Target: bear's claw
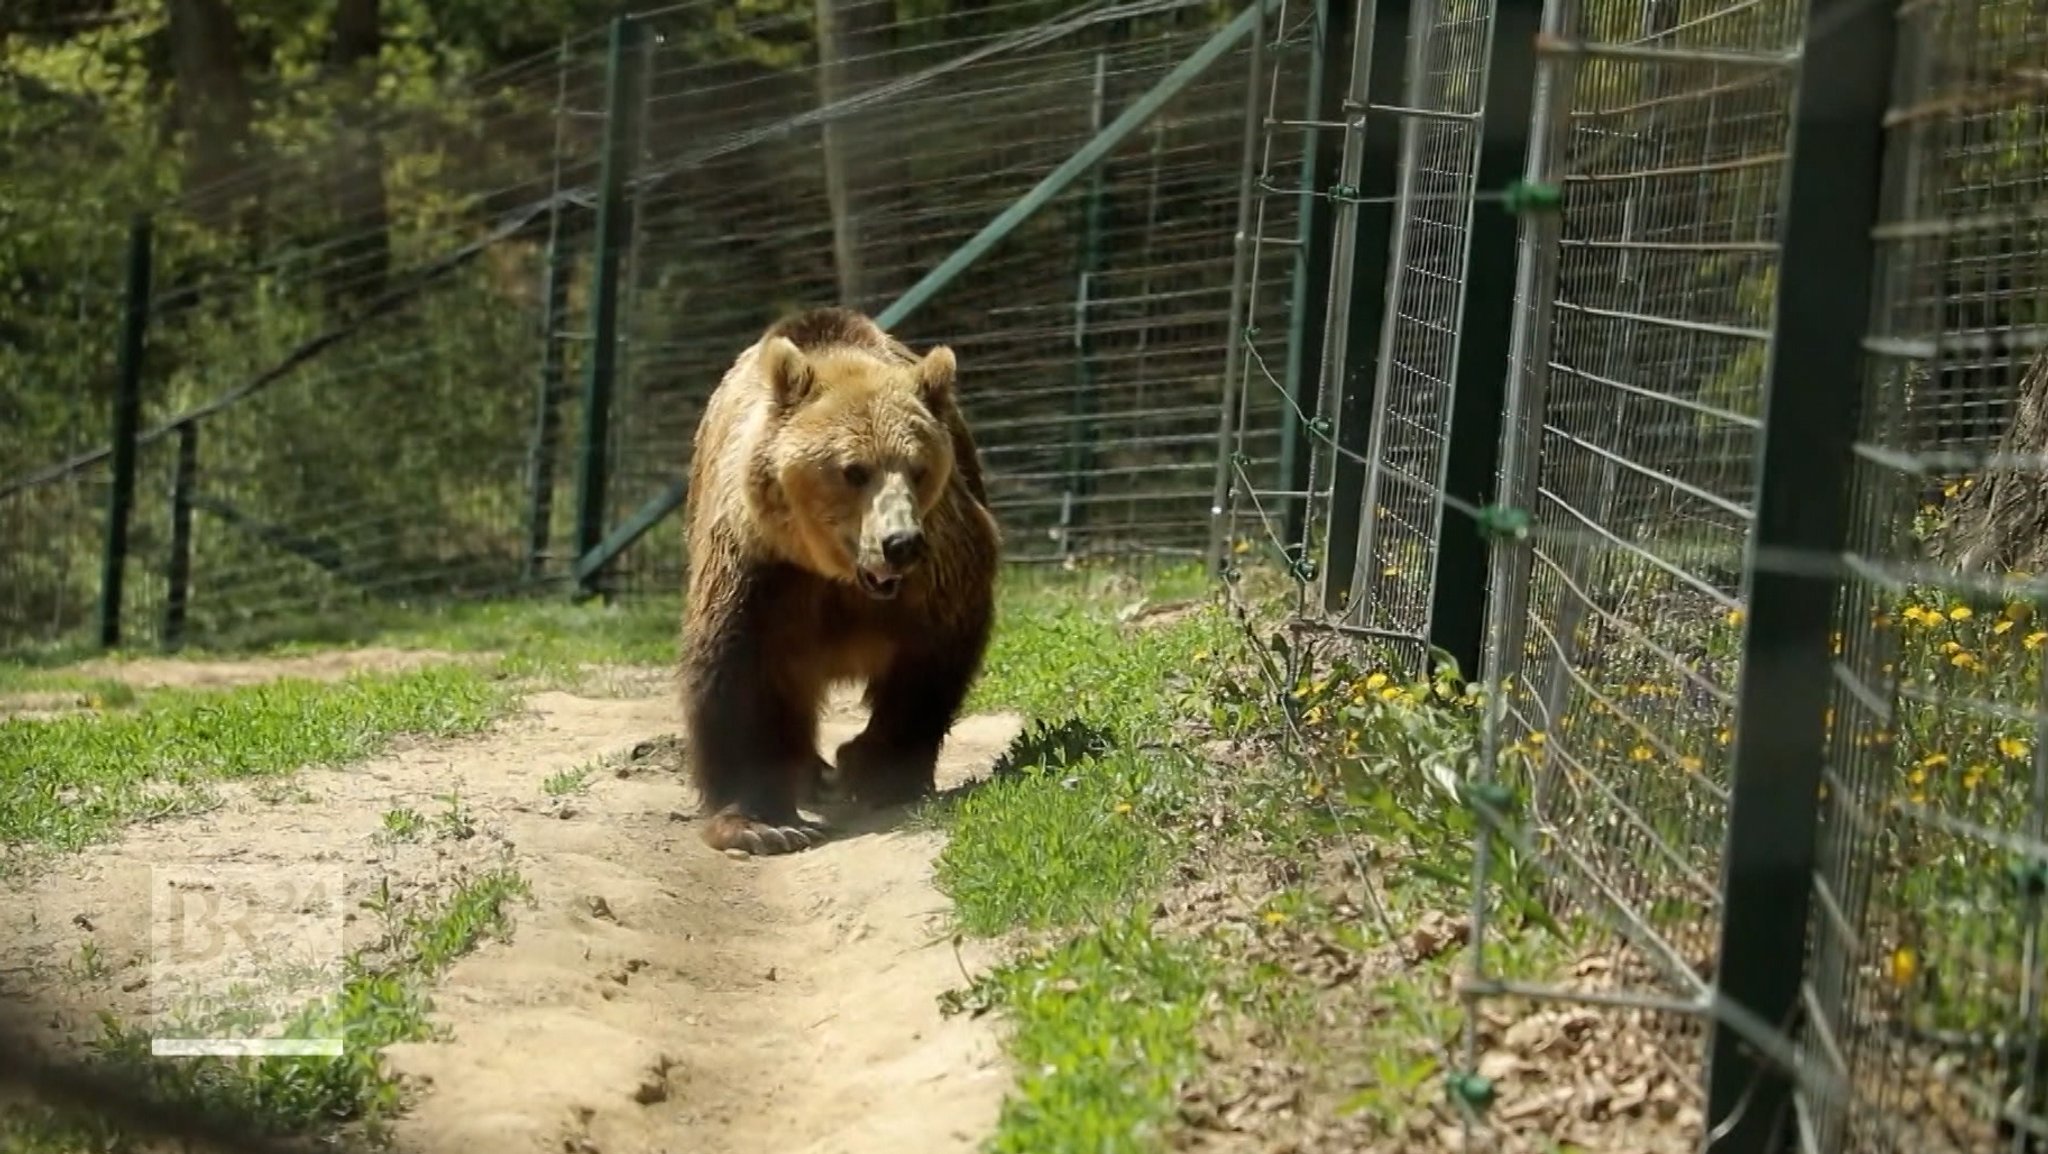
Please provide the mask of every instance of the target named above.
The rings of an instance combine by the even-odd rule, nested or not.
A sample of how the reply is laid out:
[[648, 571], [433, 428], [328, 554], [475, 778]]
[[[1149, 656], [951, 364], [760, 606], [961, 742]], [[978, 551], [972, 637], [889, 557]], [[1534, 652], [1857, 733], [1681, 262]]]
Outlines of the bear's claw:
[[722, 851], [738, 850], [755, 856], [773, 856], [797, 852], [820, 844], [828, 837], [823, 827], [811, 822], [800, 820], [792, 824], [779, 824], [755, 820], [728, 810], [713, 816], [704, 828], [703, 838], [711, 848]]

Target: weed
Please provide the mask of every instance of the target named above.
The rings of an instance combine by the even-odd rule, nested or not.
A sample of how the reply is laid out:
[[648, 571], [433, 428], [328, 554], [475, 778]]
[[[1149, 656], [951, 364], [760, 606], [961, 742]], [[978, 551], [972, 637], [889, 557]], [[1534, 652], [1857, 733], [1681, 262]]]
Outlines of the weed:
[[582, 792], [587, 789], [593, 770], [591, 766], [585, 765], [551, 774], [543, 782], [543, 791], [551, 797], [560, 797]]
[[409, 807], [397, 807], [385, 812], [382, 819], [383, 829], [387, 838], [394, 841], [408, 841], [418, 837], [427, 828], [427, 819], [417, 811]]
[[445, 807], [435, 821], [436, 827], [442, 836], [455, 840], [465, 840], [475, 835], [477, 828], [472, 814], [462, 801], [459, 786], [446, 794], [436, 795], [436, 800], [441, 801]]

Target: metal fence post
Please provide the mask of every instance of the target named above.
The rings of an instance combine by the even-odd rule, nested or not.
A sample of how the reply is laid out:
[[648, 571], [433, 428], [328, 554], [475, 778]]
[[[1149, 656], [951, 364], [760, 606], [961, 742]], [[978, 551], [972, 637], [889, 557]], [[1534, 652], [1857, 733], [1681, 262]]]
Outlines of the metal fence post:
[[[636, 158], [643, 56], [635, 50], [641, 27], [631, 16], [621, 15], [611, 22], [607, 74], [607, 106], [596, 222], [590, 326], [591, 337], [583, 401], [583, 426], [577, 485], [576, 547], [579, 558], [596, 548], [603, 538], [609, 467], [608, 447], [611, 406], [618, 361], [620, 259], [630, 228], [630, 205], [626, 196]], [[597, 574], [591, 571], [578, 579], [578, 593], [589, 594]]]
[[[1327, 312], [1332, 258], [1331, 188], [1339, 173], [1340, 151], [1325, 146], [1325, 114], [1342, 103], [1347, 80], [1332, 58], [1348, 45], [1353, 29], [1352, 9], [1340, 0], [1315, 0], [1303, 136], [1297, 216], [1297, 239], [1289, 305], [1290, 331], [1283, 385], [1298, 414], [1316, 412], [1320, 406], [1320, 373], [1325, 333], [1310, 320]], [[1303, 559], [1307, 556], [1307, 495], [1312, 486], [1315, 446], [1303, 453], [1303, 420], [1293, 417], [1282, 422], [1279, 469], [1284, 493], [1280, 500], [1284, 543]]]
[[535, 425], [529, 449], [529, 534], [522, 578], [528, 582], [538, 581], [545, 569], [553, 531], [553, 507], [564, 370], [561, 332], [573, 262], [562, 232], [567, 208], [561, 197], [569, 55], [566, 38], [558, 51], [558, 79], [551, 187], [552, 200], [548, 213], [548, 239], [542, 285], [541, 362], [536, 399]]
[[[1748, 611], [1744, 624], [1727, 827], [1721, 881], [1723, 900], [1716, 974], [1720, 997], [1779, 1029], [1790, 1029], [1800, 1002], [1816, 847], [1832, 667], [1830, 639], [1839, 578], [1830, 564], [1843, 550], [1864, 361], [1862, 341], [1873, 304], [1873, 234], [1880, 208], [1884, 129], [1897, 33], [1893, 8], [1850, 0], [1811, 0], [1808, 15], [1801, 54], [1783, 199], [1779, 278], [1764, 395], [1755, 520], [1745, 559]], [[1708, 1148], [1718, 1154], [1775, 1150], [1789, 1122], [1791, 1081], [1717, 1015], [1709, 1041], [1707, 1126], [1728, 1131]], [[1823, 564], [1787, 565], [1790, 556]]]
[[166, 573], [166, 597], [162, 627], [161, 647], [167, 651], [182, 649], [189, 606], [192, 542], [191, 536], [194, 490], [197, 476], [198, 420], [188, 420], [176, 426], [176, 456], [172, 490], [169, 549]]
[[[1507, 376], [1510, 372], [1521, 217], [1511, 202], [1471, 206], [1466, 282], [1457, 325], [1454, 384], [1441, 499], [1484, 507], [1494, 492], [1502, 431]], [[1494, 13], [1475, 186], [1482, 196], [1506, 193], [1525, 171], [1535, 110], [1536, 50], [1544, 9], [1540, 0], [1499, 0]], [[1479, 525], [1447, 508], [1439, 515], [1438, 544], [1432, 578], [1429, 638], [1432, 647], [1450, 655], [1465, 678], [1478, 676], [1484, 643], [1491, 548]]]
[[108, 501], [99, 621], [100, 646], [111, 649], [120, 644], [124, 580], [136, 477], [143, 363], [149, 317], [152, 274], [152, 226], [148, 216], [138, 215], [131, 223], [127, 249], [124, 317], [112, 403], [111, 482]]
[[[1083, 528], [1087, 517], [1087, 500], [1092, 489], [1093, 427], [1096, 385], [1096, 370], [1090, 319], [1091, 296], [1101, 260], [1103, 221], [1109, 159], [1105, 157], [1093, 170], [1084, 205], [1073, 336], [1076, 382], [1067, 444], [1066, 481], [1060, 520], [1060, 545], [1062, 556], [1071, 554], [1075, 532]], [[1105, 123], [1108, 94], [1108, 52], [1097, 51], [1090, 122], [1090, 135], [1100, 134]]]
[[1351, 77], [1342, 113], [1357, 124], [1346, 136], [1341, 182], [1352, 196], [1340, 199], [1333, 230], [1332, 289], [1327, 313], [1321, 409], [1330, 414], [1336, 448], [1332, 454], [1329, 525], [1324, 544], [1325, 608], [1336, 613], [1347, 605], [1356, 563], [1365, 481], [1364, 459], [1377, 380], [1374, 367], [1385, 321], [1399, 157], [1398, 121], [1390, 116], [1378, 123], [1370, 108], [1399, 106], [1405, 83], [1411, 5], [1405, 0], [1358, 0]]
[[1233, 435], [1240, 425], [1235, 419], [1239, 403], [1239, 380], [1245, 335], [1250, 261], [1253, 188], [1262, 115], [1260, 91], [1266, 35], [1265, 2], [1257, 0], [1238, 19], [1251, 18], [1252, 26], [1248, 57], [1246, 94], [1233, 246], [1232, 276], [1221, 400], [1219, 406], [1215, 472], [1213, 477], [1209, 540], [1205, 556], [1207, 573], [1223, 575], [1230, 545], [1226, 515], [1233, 486], [1238, 442]]

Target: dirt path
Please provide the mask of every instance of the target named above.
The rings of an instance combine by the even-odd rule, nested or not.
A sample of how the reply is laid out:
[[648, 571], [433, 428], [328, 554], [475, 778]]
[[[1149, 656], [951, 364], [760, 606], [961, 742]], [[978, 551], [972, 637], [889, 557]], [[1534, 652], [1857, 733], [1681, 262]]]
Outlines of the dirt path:
[[[529, 713], [481, 741], [410, 750], [352, 770], [300, 774], [297, 799], [278, 803], [240, 792], [203, 817], [136, 828], [120, 841], [61, 861], [20, 892], [0, 895], [0, 925], [28, 928], [0, 947], [0, 967], [15, 1011], [29, 1010], [50, 1040], [90, 1029], [98, 1007], [139, 1018], [147, 1010], [149, 865], [162, 863], [327, 861], [350, 869], [350, 895], [370, 893], [382, 877], [403, 894], [507, 853], [532, 886], [537, 908], [516, 907], [513, 941], [488, 944], [454, 965], [432, 992], [448, 1040], [395, 1046], [388, 1053], [416, 1099], [394, 1134], [405, 1154], [538, 1151], [610, 1154], [755, 1151], [879, 1154], [972, 1149], [992, 1127], [1010, 1078], [986, 1021], [940, 1018], [936, 997], [990, 960], [965, 947], [957, 957], [929, 874], [938, 834], [850, 829], [818, 849], [791, 857], [732, 861], [697, 839], [693, 798], [660, 740], [676, 730], [673, 695], [608, 701], [547, 692], [532, 699]], [[964, 719], [946, 749], [941, 786], [983, 773], [1021, 724], [999, 715]], [[455, 786], [478, 831], [467, 839], [392, 843], [379, 835], [384, 812], [405, 805], [432, 819]], [[602, 758], [583, 790], [552, 798], [542, 783]], [[823, 728], [826, 750], [858, 729], [859, 716], [840, 708]], [[365, 916], [350, 927], [356, 941], [375, 936]], [[88, 941], [96, 966], [72, 964]]]

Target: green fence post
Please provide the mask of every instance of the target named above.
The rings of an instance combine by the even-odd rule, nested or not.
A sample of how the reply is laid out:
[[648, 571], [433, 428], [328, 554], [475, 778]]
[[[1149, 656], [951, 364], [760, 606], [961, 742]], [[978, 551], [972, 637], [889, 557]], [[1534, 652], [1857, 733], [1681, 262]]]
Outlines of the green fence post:
[[172, 492], [170, 539], [166, 576], [167, 589], [161, 640], [163, 650], [176, 651], [183, 645], [189, 598], [192, 543], [191, 538], [193, 495], [197, 472], [198, 421], [188, 420], [176, 426], [176, 458]]
[[100, 604], [100, 646], [110, 649], [119, 646], [123, 589], [135, 485], [141, 383], [151, 290], [152, 234], [150, 218], [139, 214], [131, 223], [127, 255], [124, 319], [112, 408], [111, 474]]
[[[1071, 555], [1074, 533], [1085, 527], [1088, 500], [1092, 492], [1093, 436], [1096, 378], [1089, 312], [1095, 279], [1099, 271], [1108, 161], [1106, 157], [1092, 172], [1085, 203], [1075, 305], [1074, 349], [1076, 383], [1068, 438], [1067, 479], [1061, 516], [1061, 555]], [[1090, 127], [1091, 135], [1099, 134], [1105, 124], [1108, 76], [1108, 52], [1099, 50], [1096, 57]]]
[[[609, 421], [618, 350], [619, 261], [624, 240], [629, 234], [630, 207], [625, 193], [632, 176], [637, 141], [643, 56], [635, 50], [641, 29], [631, 16], [619, 16], [612, 21], [608, 54], [607, 107], [596, 223], [595, 264], [591, 297], [590, 346], [583, 401], [582, 449], [579, 462], [576, 543], [579, 560], [603, 541], [608, 467]], [[597, 572], [591, 571], [577, 581], [577, 592], [584, 595], [592, 594]]]

